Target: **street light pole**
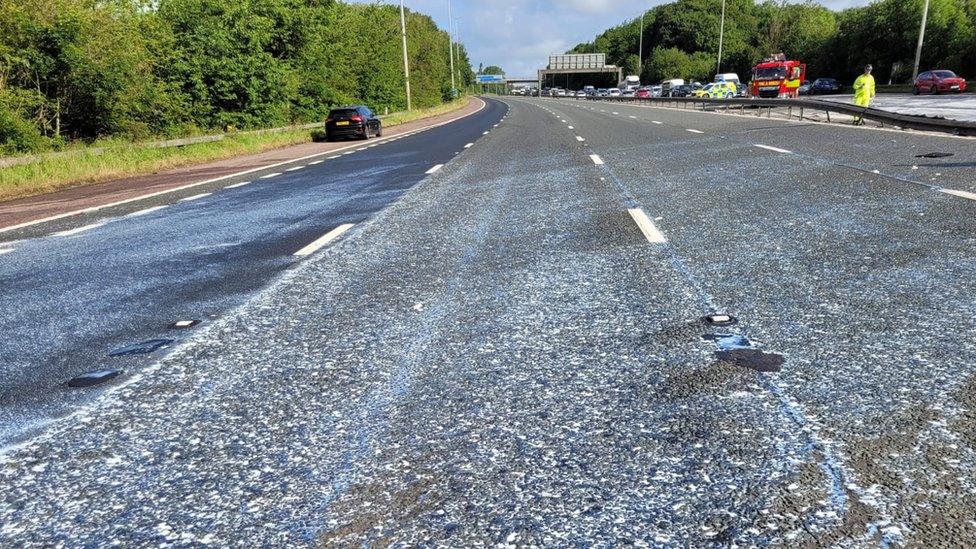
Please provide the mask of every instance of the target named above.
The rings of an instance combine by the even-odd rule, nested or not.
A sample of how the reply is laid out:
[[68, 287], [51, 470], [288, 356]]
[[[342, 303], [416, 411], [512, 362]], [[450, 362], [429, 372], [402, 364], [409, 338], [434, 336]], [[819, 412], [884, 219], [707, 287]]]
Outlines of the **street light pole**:
[[451, 90], [452, 99], [456, 89], [454, 54], [453, 16], [451, 0], [448, 0], [449, 16], [449, 49], [451, 77], [452, 91]]
[[720, 24], [720, 36], [718, 52], [717, 67], [716, 74], [721, 74], [721, 68], [722, 52], [724, 36], [724, 24], [726, 8], [726, 0], [722, 0], [722, 6]]
[[405, 81], [407, 111], [412, 110], [410, 85], [409, 66], [407, 44], [407, 39], [405, 19], [404, 4], [403, 0], [400, 0], [400, 10], [401, 28], [402, 40], [403, 58]]
[[637, 73], [639, 75], [643, 74], [642, 73], [643, 64], [642, 60], [643, 46], [644, 18], [646, 12], [642, 11], [640, 22], [639, 50], [639, 61]]
[[921, 53], [923, 44], [927, 18], [927, 14], [929, 9], [929, 0], [925, 0], [924, 5], [920, 29], [918, 39], [915, 57], [912, 78], [913, 84], [917, 77], [919, 70]]
[[462, 72], [460, 61], [461, 63], [460, 52], [459, 19], [460, 18], [456, 18], [453, 22], [454, 42], [457, 61], [457, 78], [459, 83], [460, 83], [464, 80], [461, 78]]

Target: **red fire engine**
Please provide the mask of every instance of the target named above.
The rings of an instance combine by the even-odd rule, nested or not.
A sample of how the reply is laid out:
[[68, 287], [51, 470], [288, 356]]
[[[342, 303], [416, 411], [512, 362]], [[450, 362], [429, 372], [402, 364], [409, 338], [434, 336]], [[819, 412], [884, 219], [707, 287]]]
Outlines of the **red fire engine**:
[[752, 71], [752, 78], [749, 88], [750, 93], [753, 97], [770, 98], [792, 98], [797, 96], [799, 87], [806, 77], [806, 64], [793, 60], [787, 60], [786, 55], [781, 53], [765, 59], [754, 67]]

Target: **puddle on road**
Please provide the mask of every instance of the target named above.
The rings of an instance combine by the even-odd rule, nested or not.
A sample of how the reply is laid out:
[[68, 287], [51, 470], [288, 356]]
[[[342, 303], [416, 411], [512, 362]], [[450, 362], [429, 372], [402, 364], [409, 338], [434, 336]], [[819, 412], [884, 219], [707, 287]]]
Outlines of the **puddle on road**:
[[153, 339], [119, 348], [109, 353], [111, 357], [144, 354], [149, 354], [159, 349], [167, 346], [173, 343], [174, 339]]
[[741, 367], [748, 368], [761, 372], [780, 372], [786, 359], [781, 355], [773, 353], [767, 353], [759, 349], [743, 348], [737, 349], [715, 351], [715, 355], [718, 360]]
[[103, 369], [85, 373], [75, 377], [68, 381], [68, 386], [74, 388], [82, 388], [89, 387], [103, 383], [115, 378], [121, 374], [121, 370], [113, 369]]
[[750, 340], [744, 336], [737, 334], [703, 334], [702, 338], [709, 341], [713, 341], [720, 350], [746, 349], [752, 347], [752, 344]]

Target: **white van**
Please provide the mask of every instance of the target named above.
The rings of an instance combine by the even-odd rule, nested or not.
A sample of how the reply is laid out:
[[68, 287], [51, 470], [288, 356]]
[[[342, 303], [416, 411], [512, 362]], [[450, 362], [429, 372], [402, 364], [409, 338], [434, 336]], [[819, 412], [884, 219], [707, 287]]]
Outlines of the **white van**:
[[686, 83], [683, 79], [668, 79], [661, 82], [661, 97], [670, 97], [673, 89]]
[[732, 82], [738, 87], [742, 84], [737, 73], [722, 73], [720, 74], [716, 74], [713, 82]]

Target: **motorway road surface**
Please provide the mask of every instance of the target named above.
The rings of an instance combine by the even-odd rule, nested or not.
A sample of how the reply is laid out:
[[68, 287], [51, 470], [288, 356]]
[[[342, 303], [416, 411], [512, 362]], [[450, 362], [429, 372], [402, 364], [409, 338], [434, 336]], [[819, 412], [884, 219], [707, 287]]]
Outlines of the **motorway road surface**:
[[168, 326], [183, 319], [210, 322], [237, 305], [279, 273], [304, 258], [293, 255], [337, 227], [366, 220], [426, 176], [430, 167], [447, 162], [468, 142], [475, 141], [504, 115], [505, 106], [491, 101], [482, 111], [457, 123], [429, 129], [407, 137], [347, 143], [344, 151], [257, 171], [218, 182], [0, 235], [0, 276], [0, 376], [0, 443], [18, 440], [53, 417], [62, 415], [91, 398], [93, 391], [77, 392], [64, 383], [80, 373], [107, 368], [122, 368], [130, 376], [154, 359], [151, 355], [107, 356], [112, 352], [148, 340], [182, 340], [188, 332]]
[[[507, 98], [508, 116], [492, 130], [503, 109], [494, 99], [482, 116], [370, 150], [375, 158], [343, 176], [324, 163], [320, 177], [335, 177], [319, 190], [306, 171], [289, 172], [245, 200], [223, 192], [176, 208], [208, 207], [194, 215], [167, 212], [129, 238], [124, 218], [70, 238], [28, 240], [0, 260], [46, 265], [48, 254], [72, 253], [57, 277], [12, 277], [25, 296], [95, 269], [111, 245], [115, 262], [202, 245], [189, 235], [229, 226], [208, 242], [208, 270], [235, 259], [216, 247], [269, 222], [283, 227], [313, 215], [321, 224], [290, 240], [261, 241], [232, 273], [247, 272], [247, 257], [285, 257], [310, 237], [350, 220], [356, 227], [211, 322], [189, 329], [167, 356], [107, 385], [111, 389], [5, 453], [0, 466], [0, 541], [4, 545], [198, 545], [592, 545], [668, 545], [972, 546], [976, 541], [976, 300], [976, 140], [591, 102]], [[445, 165], [371, 217], [324, 208], [329, 196], [372, 176], [377, 186], [436, 161]], [[41, 331], [28, 346], [50, 342], [51, 316], [78, 316], [49, 296], [43, 311], [5, 300], [2, 309]], [[106, 297], [143, 282], [123, 277], [127, 265], [107, 263], [98, 272], [117, 277], [83, 287]], [[457, 158], [387, 165], [385, 147], [413, 156], [438, 147]], [[739, 323], [721, 328], [699, 320], [716, 312], [736, 316]], [[770, 371], [720, 351], [759, 354]], [[163, 307], [151, 318], [160, 326], [184, 311]], [[953, 156], [916, 158], [931, 151]]]
[[[876, 108], [903, 114], [943, 118], [966, 121], [976, 121], [976, 95], [969, 93], [955, 95], [955, 94], [932, 95], [894, 94], [884, 93], [876, 96], [871, 106]], [[827, 95], [825, 96], [810, 96], [811, 99], [818, 99], [848, 103], [853, 103], [853, 95]]]

